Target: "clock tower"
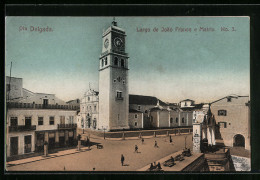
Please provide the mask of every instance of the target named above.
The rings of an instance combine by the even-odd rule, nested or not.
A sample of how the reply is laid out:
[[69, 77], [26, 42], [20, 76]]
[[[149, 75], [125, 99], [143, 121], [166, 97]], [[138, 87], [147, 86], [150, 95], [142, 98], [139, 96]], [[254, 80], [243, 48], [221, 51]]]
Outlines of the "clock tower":
[[99, 67], [99, 116], [98, 129], [106, 130], [108, 131], [118, 129], [128, 129], [129, 127], [128, 123], [129, 105], [128, 82], [128, 56], [125, 50], [125, 43], [126, 35], [125, 31], [117, 26], [117, 21], [116, 23], [114, 19], [111, 26], [106, 29], [103, 33], [102, 38], [102, 52], [99, 59], [100, 62]]

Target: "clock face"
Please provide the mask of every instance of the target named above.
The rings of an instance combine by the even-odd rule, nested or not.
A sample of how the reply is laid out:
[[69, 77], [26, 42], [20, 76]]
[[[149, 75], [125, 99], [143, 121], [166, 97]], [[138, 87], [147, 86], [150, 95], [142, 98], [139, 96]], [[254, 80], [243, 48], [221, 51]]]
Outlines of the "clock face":
[[107, 38], [104, 42], [104, 46], [106, 49], [109, 45], [109, 40]]
[[120, 38], [116, 37], [114, 40], [114, 45], [117, 47], [122, 47], [123, 45], [123, 40]]

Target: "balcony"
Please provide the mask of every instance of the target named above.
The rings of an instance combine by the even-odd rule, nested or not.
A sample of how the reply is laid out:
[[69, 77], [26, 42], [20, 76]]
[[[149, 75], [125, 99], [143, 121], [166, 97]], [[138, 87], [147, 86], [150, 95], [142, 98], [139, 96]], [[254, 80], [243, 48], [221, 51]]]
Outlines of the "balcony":
[[106, 55], [109, 53], [114, 53], [121, 54], [127, 56], [128, 56], [128, 53], [126, 53], [122, 51], [118, 51], [113, 49], [114, 50], [108, 50], [102, 53], [101, 52], [101, 57], [102, 57]]
[[9, 126], [9, 132], [18, 132], [27, 131], [31, 131], [36, 130], [36, 125], [19, 125], [15, 126]]
[[8, 102], [7, 104], [7, 108], [14, 108], [31, 109], [54, 109], [71, 110], [78, 110], [79, 108], [79, 106], [75, 105], [63, 105], [53, 104], [45, 105], [41, 104], [27, 103]]
[[77, 124], [58, 124], [58, 129], [76, 129], [77, 128]]

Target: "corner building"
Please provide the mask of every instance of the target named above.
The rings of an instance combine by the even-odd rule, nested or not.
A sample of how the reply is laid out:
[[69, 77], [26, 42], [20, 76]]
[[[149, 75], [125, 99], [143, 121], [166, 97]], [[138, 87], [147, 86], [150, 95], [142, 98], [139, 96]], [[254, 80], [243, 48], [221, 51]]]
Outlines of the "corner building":
[[111, 26], [103, 32], [102, 38], [103, 44], [102, 48], [102, 52], [99, 59], [100, 63], [99, 72], [99, 120], [97, 125], [99, 129], [112, 130], [129, 129], [128, 121], [129, 109], [128, 74], [128, 56], [125, 52], [125, 43], [126, 35], [125, 31], [117, 26], [117, 22], [113, 21]]

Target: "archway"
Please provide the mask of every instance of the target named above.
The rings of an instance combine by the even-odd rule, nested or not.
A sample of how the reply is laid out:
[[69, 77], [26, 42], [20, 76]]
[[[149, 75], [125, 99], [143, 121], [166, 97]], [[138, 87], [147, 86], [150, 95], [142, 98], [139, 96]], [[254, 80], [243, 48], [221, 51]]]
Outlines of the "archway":
[[234, 140], [233, 143], [234, 141], [233, 146], [235, 147], [239, 146], [240, 147], [245, 147], [245, 139], [243, 135], [239, 134], [238, 134], [234, 136]]

